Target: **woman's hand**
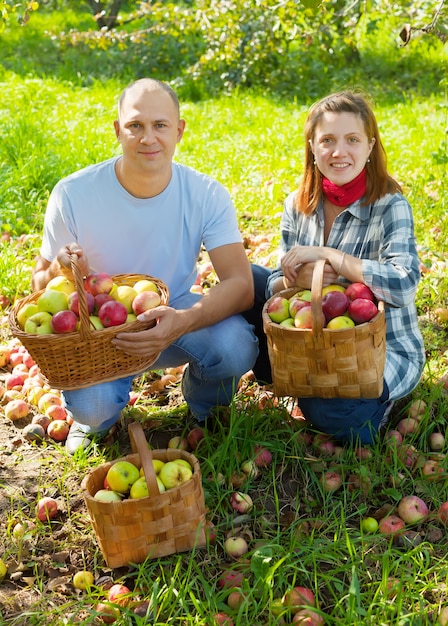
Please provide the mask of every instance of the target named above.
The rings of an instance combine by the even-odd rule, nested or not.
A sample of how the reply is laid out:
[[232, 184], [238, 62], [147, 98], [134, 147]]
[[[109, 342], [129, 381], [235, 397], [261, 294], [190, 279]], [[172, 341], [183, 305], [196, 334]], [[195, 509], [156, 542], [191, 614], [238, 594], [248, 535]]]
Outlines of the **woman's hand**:
[[[285, 286], [297, 286], [310, 290], [315, 262], [321, 259], [328, 260], [328, 248], [316, 246], [296, 246], [290, 250], [282, 257], [281, 266], [285, 279]], [[329, 263], [326, 263], [324, 270], [323, 285], [333, 284], [338, 279], [338, 274]]]

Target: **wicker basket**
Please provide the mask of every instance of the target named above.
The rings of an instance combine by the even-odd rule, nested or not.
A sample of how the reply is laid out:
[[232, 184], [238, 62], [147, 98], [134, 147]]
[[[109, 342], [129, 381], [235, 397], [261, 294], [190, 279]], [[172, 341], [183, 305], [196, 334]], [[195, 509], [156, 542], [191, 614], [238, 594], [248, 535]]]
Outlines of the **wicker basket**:
[[[155, 322], [147, 323], [136, 321], [99, 330], [93, 329], [88, 312], [83, 279], [77, 263], [77, 256], [72, 254], [72, 270], [79, 297], [80, 329], [71, 333], [38, 335], [24, 332], [17, 321], [17, 312], [28, 303], [35, 303], [44, 290], [36, 292], [18, 301], [9, 313], [9, 324], [12, 335], [20, 340], [38, 365], [45, 380], [52, 388], [66, 390], [83, 388], [91, 385], [141, 373], [148, 369], [154, 359], [142, 356], [130, 355], [116, 348], [110, 341], [120, 332], [137, 332], [154, 326]], [[157, 278], [140, 274], [120, 274], [112, 277], [116, 285], [132, 285], [140, 279], [151, 279], [158, 287], [161, 297], [161, 304], [169, 304], [169, 291], [165, 284]]]
[[[149, 450], [141, 425], [137, 421], [129, 424], [129, 431], [132, 447], [135, 453], [100, 466], [89, 473], [82, 482], [83, 495], [92, 523], [98, 544], [108, 566], [114, 568], [134, 563], [140, 563], [149, 558], [156, 558], [204, 546], [206, 542], [205, 531], [205, 507], [200, 466], [195, 456], [185, 451], [175, 449]], [[128, 499], [117, 502], [102, 502], [93, 497], [96, 491], [103, 488], [104, 479], [111, 465], [122, 460], [130, 461], [139, 468], [143, 467], [150, 495], [139, 499]], [[193, 478], [179, 486], [160, 493], [157, 486], [156, 478], [152, 462], [152, 458], [161, 460], [165, 462], [179, 458], [187, 460], [193, 468]]]
[[[376, 398], [381, 395], [383, 388], [383, 376], [386, 354], [386, 325], [383, 301], [378, 302], [378, 314], [370, 321], [351, 328], [334, 330], [322, 327], [322, 283], [325, 261], [318, 261], [315, 265], [311, 289], [312, 329], [302, 329], [282, 326], [271, 321], [267, 313], [267, 309], [272, 298], [267, 301], [263, 309], [263, 324], [268, 343], [268, 350], [273, 379], [274, 393], [279, 396], [333, 398]], [[289, 299], [298, 289], [289, 289], [279, 293]]]

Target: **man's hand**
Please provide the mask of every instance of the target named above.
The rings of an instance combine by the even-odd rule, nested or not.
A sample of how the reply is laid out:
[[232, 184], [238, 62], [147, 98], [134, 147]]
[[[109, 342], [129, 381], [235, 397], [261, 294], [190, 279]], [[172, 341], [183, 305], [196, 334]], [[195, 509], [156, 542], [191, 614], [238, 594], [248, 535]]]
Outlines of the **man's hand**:
[[81, 274], [83, 277], [88, 275], [90, 271], [88, 260], [79, 244], [75, 243], [70, 243], [59, 250], [57, 256], [57, 260], [60, 266], [62, 275], [72, 278], [71, 259], [72, 254], [78, 256], [78, 264]]

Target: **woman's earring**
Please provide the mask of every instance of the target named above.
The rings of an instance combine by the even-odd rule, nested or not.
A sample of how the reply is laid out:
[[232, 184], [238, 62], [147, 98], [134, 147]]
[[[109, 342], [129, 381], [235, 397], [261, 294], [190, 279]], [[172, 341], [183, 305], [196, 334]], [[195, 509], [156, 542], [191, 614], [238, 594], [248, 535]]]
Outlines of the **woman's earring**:
[[316, 165], [316, 161], [314, 158], [313, 164]]
[[366, 162], [369, 163], [371, 162], [370, 158], [368, 158]]

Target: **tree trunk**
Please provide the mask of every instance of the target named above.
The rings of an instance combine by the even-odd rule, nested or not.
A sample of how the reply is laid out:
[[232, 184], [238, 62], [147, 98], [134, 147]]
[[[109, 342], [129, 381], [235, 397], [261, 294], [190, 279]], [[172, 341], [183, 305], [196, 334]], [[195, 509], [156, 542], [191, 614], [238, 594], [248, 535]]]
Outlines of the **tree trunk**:
[[110, 7], [105, 7], [105, 3], [99, 0], [86, 0], [87, 4], [89, 5], [96, 20], [99, 29], [107, 28], [105, 29], [110, 30], [117, 24], [117, 17], [123, 0], [112, 0]]

